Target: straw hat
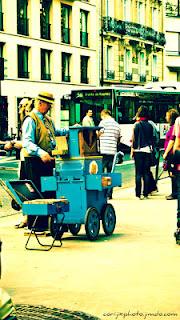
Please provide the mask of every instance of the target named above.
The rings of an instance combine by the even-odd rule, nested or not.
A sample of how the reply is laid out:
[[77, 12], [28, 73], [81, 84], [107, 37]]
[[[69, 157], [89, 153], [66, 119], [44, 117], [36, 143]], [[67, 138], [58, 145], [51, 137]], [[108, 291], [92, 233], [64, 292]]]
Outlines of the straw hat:
[[46, 92], [40, 92], [36, 98], [37, 99], [41, 101], [44, 101], [50, 103], [54, 103], [54, 99], [55, 100], [53, 96], [53, 94]]

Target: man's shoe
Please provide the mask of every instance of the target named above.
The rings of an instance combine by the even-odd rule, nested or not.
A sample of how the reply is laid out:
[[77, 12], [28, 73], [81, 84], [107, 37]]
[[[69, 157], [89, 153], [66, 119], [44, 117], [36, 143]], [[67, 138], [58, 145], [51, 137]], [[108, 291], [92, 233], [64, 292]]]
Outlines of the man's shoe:
[[173, 200], [178, 198], [173, 196], [174, 195], [168, 195], [170, 196], [166, 196], [166, 200]]
[[27, 223], [23, 222], [19, 222], [21, 223], [17, 224], [14, 226], [16, 229], [23, 228], [27, 227]]

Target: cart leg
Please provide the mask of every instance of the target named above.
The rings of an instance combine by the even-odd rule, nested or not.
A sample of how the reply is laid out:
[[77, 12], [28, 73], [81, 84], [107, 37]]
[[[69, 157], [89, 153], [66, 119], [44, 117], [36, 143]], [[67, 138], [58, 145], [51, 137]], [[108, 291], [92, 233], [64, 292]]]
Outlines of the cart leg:
[[[51, 244], [50, 245], [46, 244], [42, 244], [39, 239], [37, 232], [35, 230], [36, 223], [38, 219], [39, 215], [38, 217], [37, 215], [34, 221], [32, 226], [31, 231], [26, 242], [25, 247], [27, 250], [31, 250], [44, 251], [48, 251], [52, 249], [52, 247], [60, 247], [62, 246], [62, 242], [60, 237], [58, 240], [60, 241], [60, 245], [59, 246], [55, 246], [54, 244], [56, 240], [56, 238], [59, 233], [59, 229], [57, 227], [57, 232]], [[33, 234], [34, 234], [39, 245], [43, 247], [46, 247], [46, 249], [34, 248], [28, 247], [28, 242], [29, 244], [30, 239]]]

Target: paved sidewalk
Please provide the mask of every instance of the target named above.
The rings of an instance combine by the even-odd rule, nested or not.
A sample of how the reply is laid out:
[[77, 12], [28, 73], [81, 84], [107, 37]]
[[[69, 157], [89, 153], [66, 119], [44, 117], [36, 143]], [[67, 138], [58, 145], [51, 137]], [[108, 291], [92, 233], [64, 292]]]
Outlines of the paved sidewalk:
[[[111, 202], [116, 210], [117, 224], [114, 234], [110, 237], [105, 237], [102, 229], [99, 238], [95, 243], [87, 240], [83, 227], [78, 236], [74, 237], [67, 232], [62, 239], [63, 244], [61, 248], [53, 248], [50, 252], [29, 251], [24, 248], [26, 237], [22, 229], [17, 230], [13, 227], [20, 214], [0, 218], [0, 235], [3, 241], [2, 261], [3, 265], [1, 285], [10, 293], [15, 304], [43, 305], [50, 308], [58, 308], [88, 313], [103, 320], [121, 319], [132, 320], [145, 319], [154, 320], [163, 319], [176, 320], [180, 319], [179, 289], [180, 283], [179, 273], [180, 257], [180, 246], [176, 245], [173, 235], [176, 228], [176, 214], [177, 200], [166, 201], [164, 196], [170, 193], [170, 179], [165, 179], [158, 182], [159, 193], [146, 200], [139, 200], [134, 197], [134, 188], [124, 189], [116, 188]], [[48, 242], [50, 237], [41, 240]], [[0, 208], [1, 214], [4, 209]]]

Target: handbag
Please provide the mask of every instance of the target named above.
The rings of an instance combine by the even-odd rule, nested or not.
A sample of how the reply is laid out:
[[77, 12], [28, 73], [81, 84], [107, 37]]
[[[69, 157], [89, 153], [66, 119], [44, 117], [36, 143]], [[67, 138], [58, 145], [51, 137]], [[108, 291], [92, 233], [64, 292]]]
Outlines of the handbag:
[[163, 171], [168, 171], [168, 161], [167, 160], [163, 160], [163, 166], [162, 164]]

